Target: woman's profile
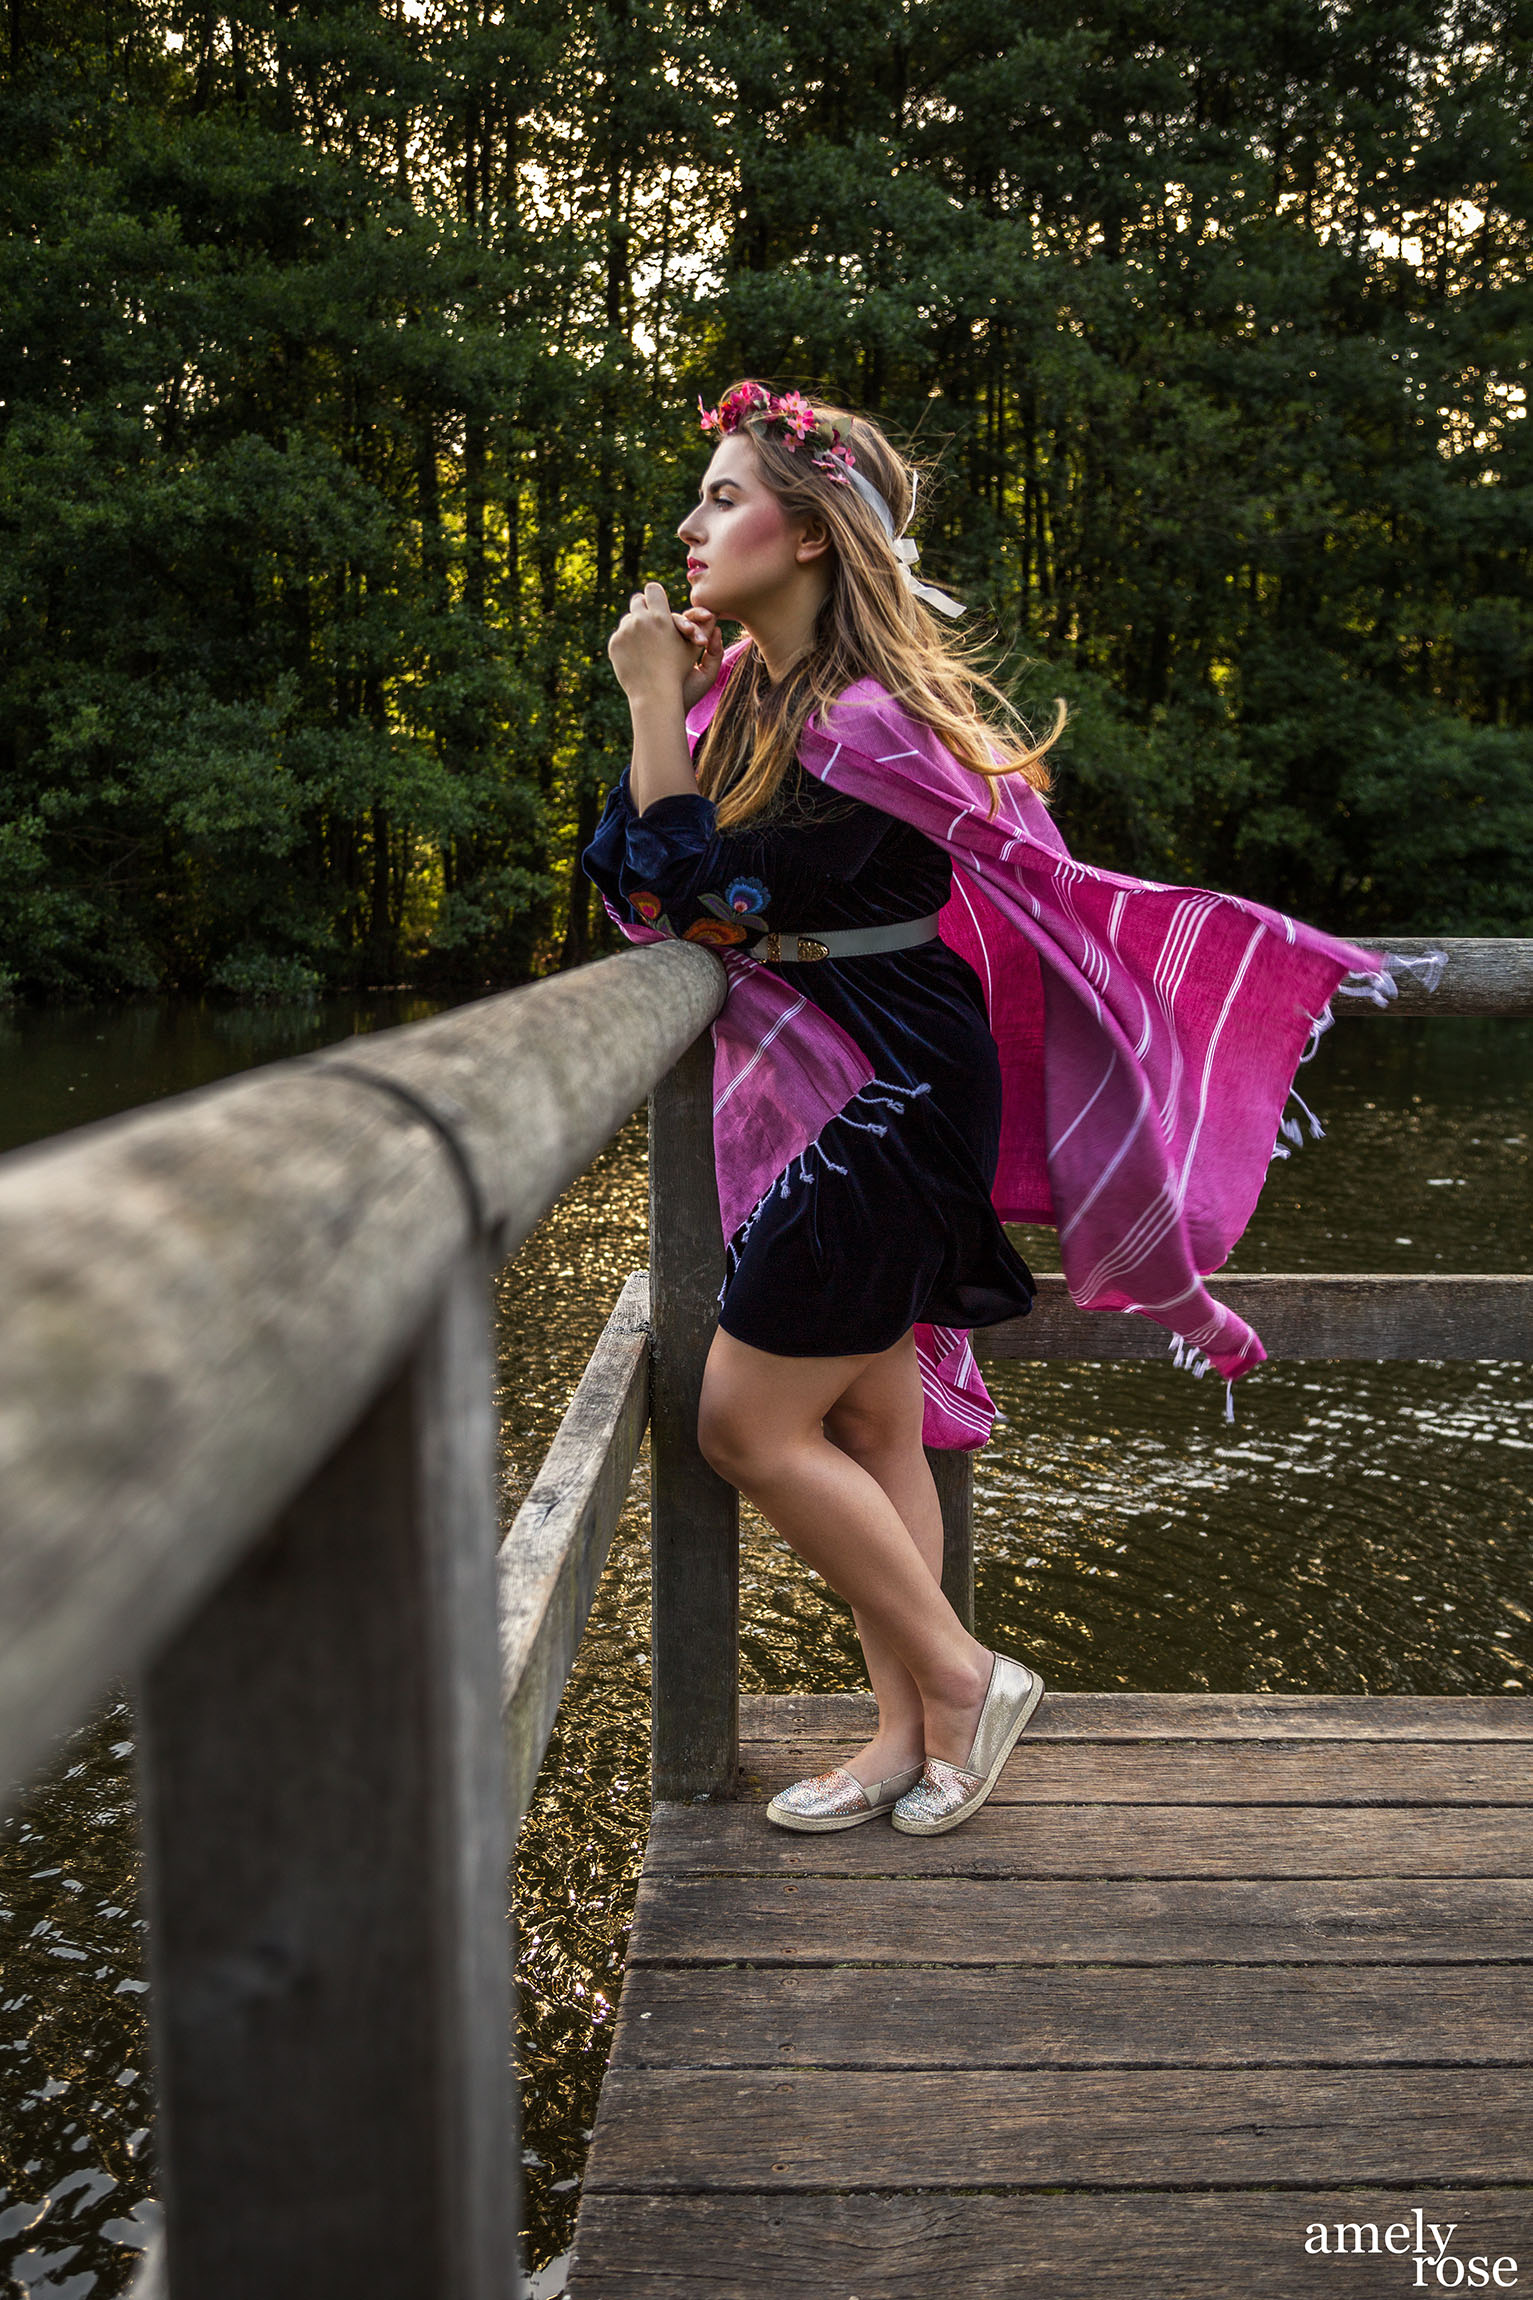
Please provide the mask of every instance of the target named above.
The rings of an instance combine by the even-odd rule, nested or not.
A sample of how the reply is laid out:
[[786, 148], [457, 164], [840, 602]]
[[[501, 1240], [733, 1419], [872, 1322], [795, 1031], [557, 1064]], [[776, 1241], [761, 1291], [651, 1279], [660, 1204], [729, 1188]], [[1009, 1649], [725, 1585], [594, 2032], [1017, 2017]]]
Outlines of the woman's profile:
[[699, 1416], [703, 1453], [851, 1607], [878, 1710], [876, 1733], [839, 1765], [774, 1797], [767, 1817], [790, 1830], [839, 1830], [890, 1812], [897, 1829], [935, 1835], [981, 1807], [1044, 1690], [1031, 1663], [981, 1645], [942, 1594], [942, 1516], [923, 1443], [975, 1446], [993, 1416], [967, 1344], [971, 1329], [1026, 1314], [1035, 1289], [1002, 1221], [1053, 1222], [1072, 1296], [1086, 1307], [1143, 1312], [1167, 1327], [1178, 1362], [1236, 1379], [1264, 1355], [1257, 1337], [1203, 1288], [1250, 1218], [1297, 1064], [1346, 978], [1380, 999], [1393, 990], [1380, 958], [1237, 898], [1141, 882], [1072, 863], [1042, 801], [1050, 744], [1032, 742], [943, 628], [956, 603], [915, 579], [908, 540], [917, 475], [870, 420], [746, 381], [702, 417], [716, 444], [695, 506], [681, 523], [691, 603], [676, 613], [658, 582], [635, 594], [608, 647], [633, 718], [633, 760], [612, 795], [584, 864], [627, 933], [701, 939], [721, 951], [732, 983], [716, 1032], [716, 1144], [727, 1267]]

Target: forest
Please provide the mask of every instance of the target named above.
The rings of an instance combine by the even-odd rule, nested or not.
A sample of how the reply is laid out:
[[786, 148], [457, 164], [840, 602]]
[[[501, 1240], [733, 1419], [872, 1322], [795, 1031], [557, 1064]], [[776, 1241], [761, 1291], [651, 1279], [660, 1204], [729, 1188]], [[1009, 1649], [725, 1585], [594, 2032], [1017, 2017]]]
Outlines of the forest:
[[359, 986], [511, 984], [606, 946], [576, 859], [625, 755], [626, 716], [604, 643], [637, 581], [684, 585], [674, 532], [706, 458], [695, 406], [743, 374], [860, 404], [933, 465], [918, 526], [923, 572], [969, 601], [992, 668], [1036, 724], [1067, 699], [1054, 804], [1081, 859], [1239, 892], [1354, 932], [1533, 933], [1533, 283], [1533, 5], [1524, 0], [613, 0], [8, 0], [0, 21], [0, 192], [7, 220], [0, 313], [0, 995], [45, 1000], [206, 991], [266, 1000]]

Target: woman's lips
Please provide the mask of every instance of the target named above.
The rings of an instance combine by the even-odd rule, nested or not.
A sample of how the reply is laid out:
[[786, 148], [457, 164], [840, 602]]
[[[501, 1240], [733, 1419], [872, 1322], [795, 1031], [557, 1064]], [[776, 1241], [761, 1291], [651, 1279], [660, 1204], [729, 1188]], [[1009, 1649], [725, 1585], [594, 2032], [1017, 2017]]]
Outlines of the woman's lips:
[[688, 574], [706, 571], [706, 563], [696, 558], [689, 557], [686, 564]]

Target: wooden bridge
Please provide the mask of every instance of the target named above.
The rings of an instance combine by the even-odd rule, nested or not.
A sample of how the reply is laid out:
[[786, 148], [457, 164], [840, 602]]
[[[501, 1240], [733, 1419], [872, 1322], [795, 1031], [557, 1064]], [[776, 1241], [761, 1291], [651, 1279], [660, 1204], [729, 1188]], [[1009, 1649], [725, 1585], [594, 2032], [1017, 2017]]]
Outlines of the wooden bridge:
[[[210, 2300], [503, 2300], [521, 2288], [505, 1872], [648, 1421], [654, 1498], [654, 1826], [576, 2238], [571, 2300], [895, 2300], [896, 2295], [1353, 2295], [1533, 2281], [1528, 2068], [1533, 1729], [1519, 1700], [1048, 1695], [986, 1812], [948, 1838], [912, 1841], [880, 1827], [809, 1840], [770, 1830], [760, 1801], [867, 1730], [854, 1699], [739, 1700], [736, 1500], [695, 1451], [695, 1404], [722, 1258], [711, 1166], [709, 1024], [723, 972], [702, 948], [665, 944], [93, 1127], [0, 1163], [0, 1758], [14, 1794], [115, 1676], [136, 1676], [167, 2250], [135, 2290]], [[496, 1553], [487, 1277], [651, 1089], [652, 1272], [629, 1281], [516, 1525]], [[1278, 1357], [1526, 1358], [1533, 1279], [1273, 1277], [1219, 1281]], [[1162, 1352], [1158, 1328], [1075, 1313], [1055, 1281], [1027, 1320], [986, 1337], [996, 1352], [1077, 1358]], [[1433, 1013], [1533, 1013], [1533, 944], [1453, 943]], [[939, 1456], [949, 1594], [973, 1618], [973, 1529], [968, 1457]]]

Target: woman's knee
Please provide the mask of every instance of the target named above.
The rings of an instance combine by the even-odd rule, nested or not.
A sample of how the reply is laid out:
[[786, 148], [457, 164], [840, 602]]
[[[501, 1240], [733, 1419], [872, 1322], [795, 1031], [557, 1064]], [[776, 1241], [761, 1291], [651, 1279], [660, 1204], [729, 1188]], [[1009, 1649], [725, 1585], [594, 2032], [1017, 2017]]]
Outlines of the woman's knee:
[[759, 1443], [747, 1403], [705, 1383], [700, 1403], [697, 1434], [700, 1452], [711, 1468], [729, 1482], [738, 1485], [748, 1481], [759, 1460]]

